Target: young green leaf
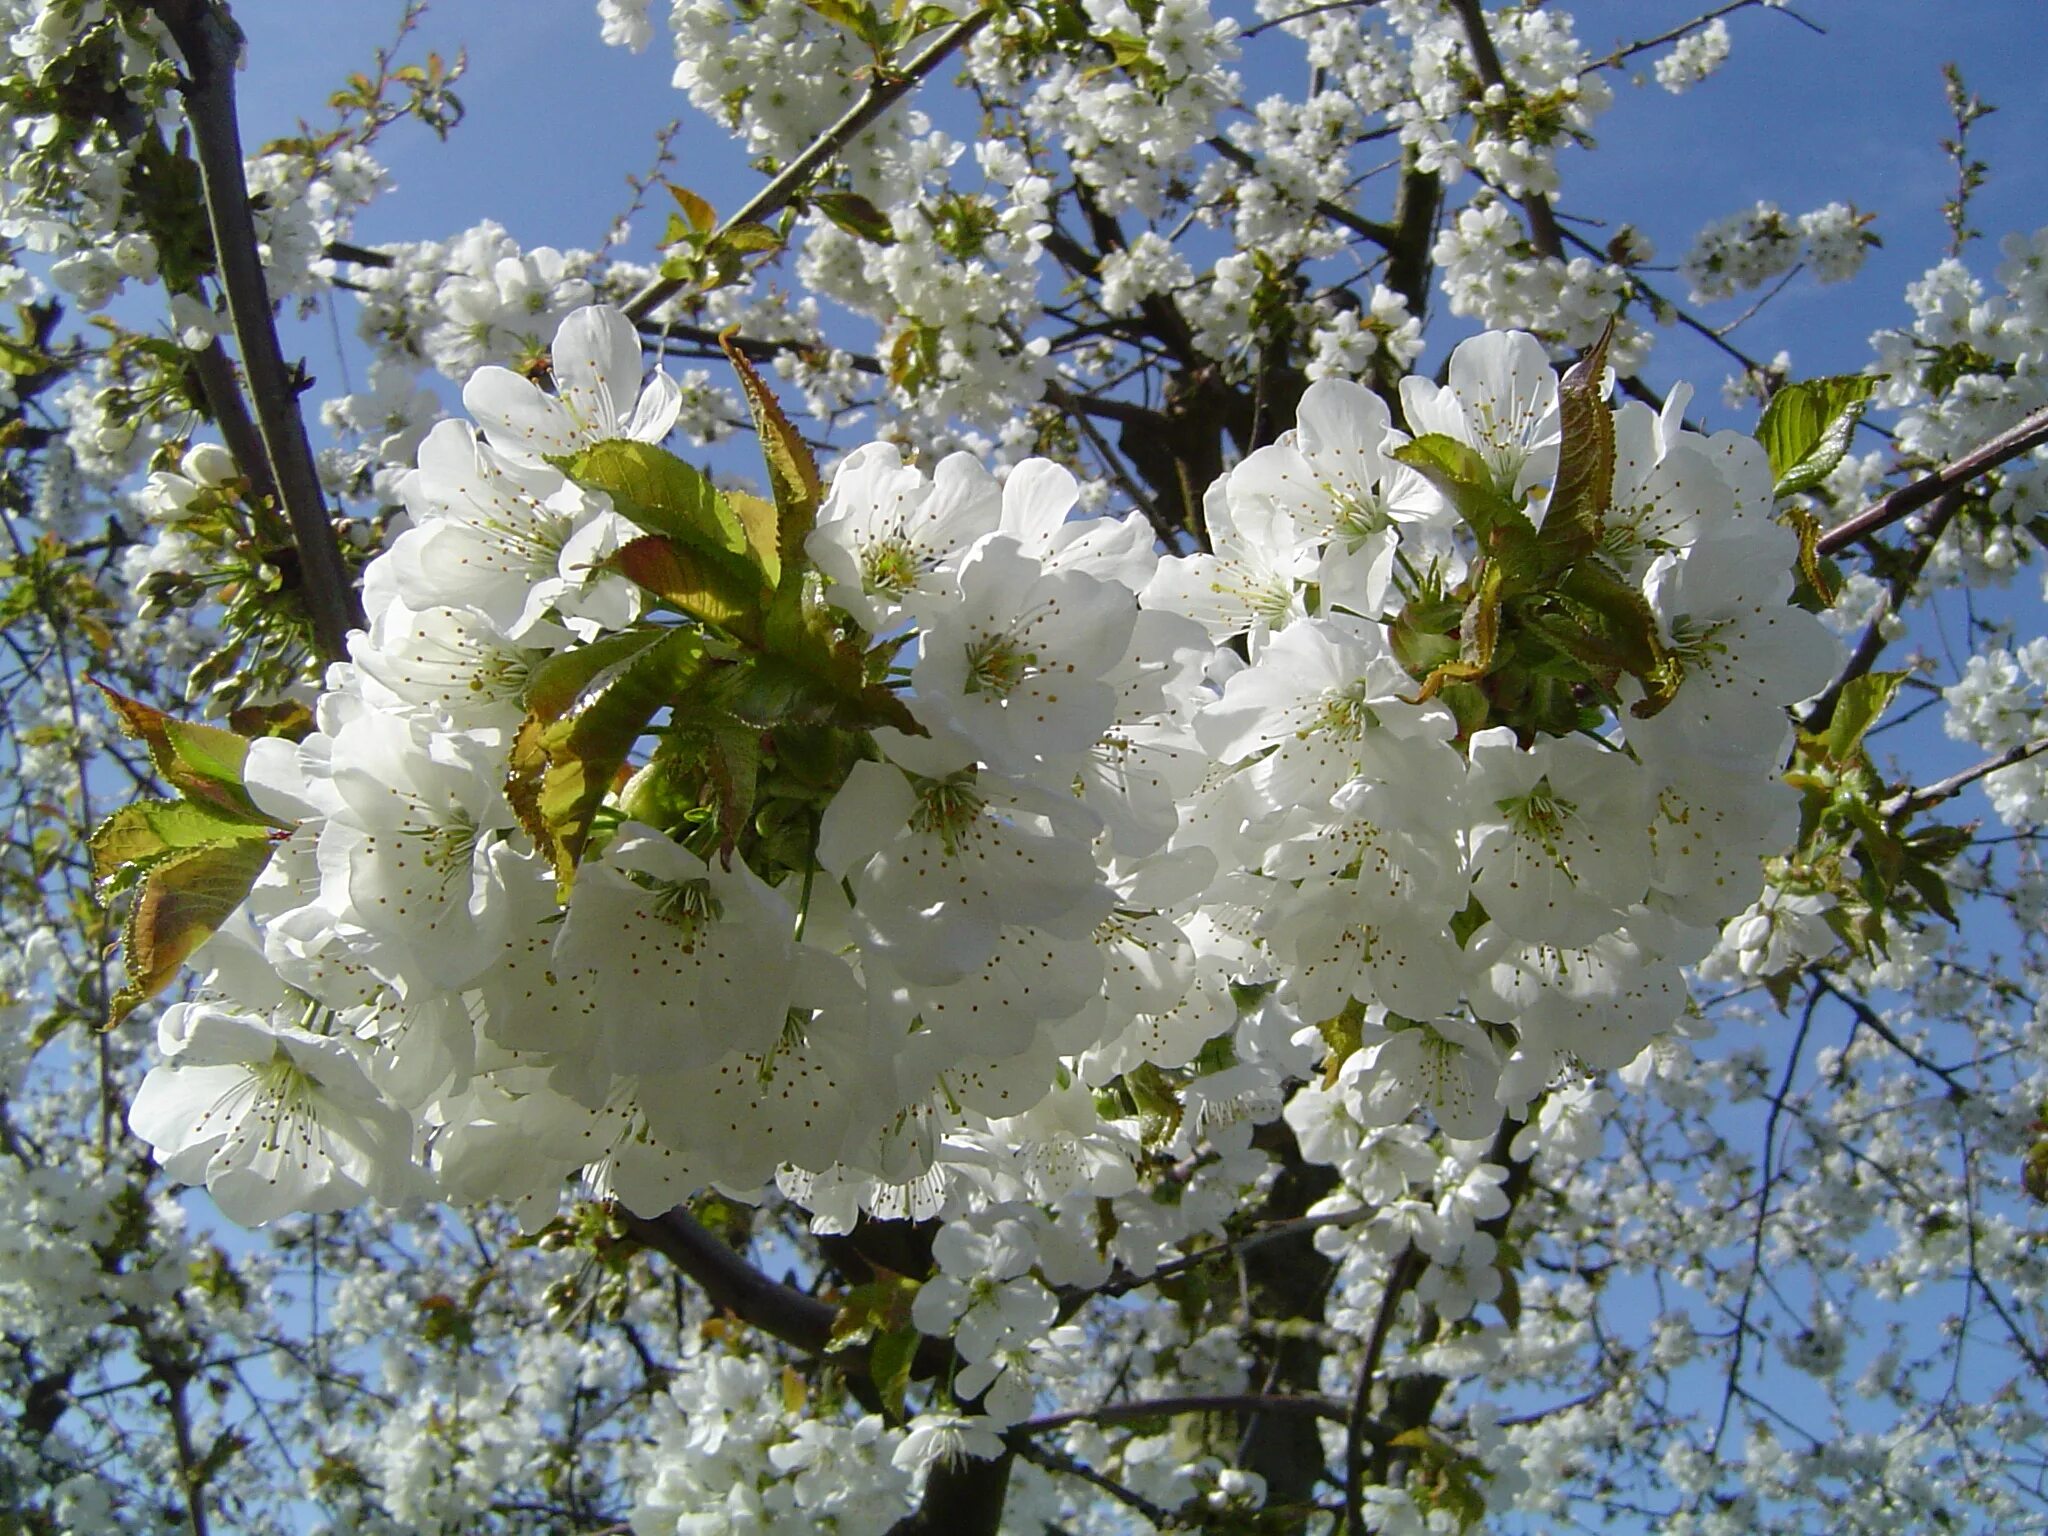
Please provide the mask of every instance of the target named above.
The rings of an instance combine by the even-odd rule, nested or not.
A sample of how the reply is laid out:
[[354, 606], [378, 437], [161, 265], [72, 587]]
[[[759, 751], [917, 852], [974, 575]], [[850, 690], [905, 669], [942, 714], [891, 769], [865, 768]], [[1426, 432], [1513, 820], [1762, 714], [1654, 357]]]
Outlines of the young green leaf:
[[762, 642], [763, 591], [752, 570], [738, 560], [667, 538], [650, 535], [630, 542], [603, 561], [604, 568], [624, 575], [651, 595], [704, 624], [757, 648]]
[[775, 397], [731, 335], [721, 336], [721, 343], [749, 401], [778, 513], [778, 547], [783, 574], [777, 585], [786, 583], [804, 568], [803, 544], [812, 530], [821, 497], [821, 482], [815, 458]]
[[811, 200], [813, 205], [835, 225], [846, 232], [869, 243], [886, 246], [894, 244], [896, 239], [889, 217], [868, 199], [857, 194], [843, 191], [828, 191], [815, 194]]
[[1879, 380], [1869, 375], [1839, 375], [1785, 385], [1772, 396], [1762, 415], [1756, 435], [1767, 451], [1775, 478], [1775, 493], [1780, 498], [1814, 489], [1845, 456], [1855, 427]]
[[240, 905], [269, 861], [274, 845], [269, 839], [244, 837], [174, 851], [148, 867], [123, 932], [123, 949], [128, 982], [111, 1002], [109, 1028], [172, 982], [188, 959]]
[[205, 803], [235, 818], [263, 825], [274, 825], [249, 799], [241, 775], [249, 742], [231, 731], [178, 719], [137, 700], [131, 699], [94, 680], [113, 707], [126, 733], [144, 742], [157, 773], [190, 800]]
[[1539, 534], [1540, 544], [1559, 568], [1574, 561], [1597, 545], [1611, 501], [1615, 464], [1615, 436], [1613, 418], [1603, 397], [1602, 387], [1608, 347], [1615, 328], [1611, 317], [1594, 347], [1564, 375], [1559, 392], [1562, 437], [1558, 473]]
[[1820, 738], [1823, 749], [1834, 764], [1845, 765], [1862, 752], [1862, 739], [1882, 716], [1907, 676], [1905, 672], [1874, 672], [1851, 680], [1843, 686], [1827, 728]]
[[1490, 548], [1496, 529], [1518, 526], [1525, 533], [1534, 533], [1533, 525], [1517, 505], [1498, 490], [1491, 470], [1476, 448], [1446, 434], [1431, 432], [1393, 451], [1392, 458], [1413, 468], [1442, 493], [1458, 515], [1479, 538], [1483, 549]]
[[103, 820], [90, 837], [89, 847], [95, 880], [105, 881], [121, 872], [124, 866], [149, 864], [172, 852], [240, 840], [268, 840], [272, 830], [269, 824], [223, 813], [208, 804], [184, 800], [151, 799], [124, 806]]
[[565, 889], [582, 859], [598, 807], [654, 716], [696, 678], [708, 659], [703, 639], [693, 631], [672, 628], [617, 672], [605, 687], [573, 714], [545, 724], [530, 715], [515, 740], [508, 794], [536, 842], [551, 859]]
[[563, 470], [581, 485], [607, 493], [619, 513], [650, 533], [662, 535], [695, 547], [731, 554], [747, 554], [753, 551], [747, 528], [725, 497], [700, 470], [653, 444], [609, 438], [561, 462]]

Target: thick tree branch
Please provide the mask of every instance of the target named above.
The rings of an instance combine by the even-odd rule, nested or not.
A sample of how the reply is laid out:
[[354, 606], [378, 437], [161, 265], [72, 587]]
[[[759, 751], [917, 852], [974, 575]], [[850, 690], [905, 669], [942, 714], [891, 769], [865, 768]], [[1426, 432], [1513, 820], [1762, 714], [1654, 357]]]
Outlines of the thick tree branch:
[[[1499, 54], [1490, 35], [1479, 0], [1452, 0], [1452, 7], [1463, 25], [1480, 78], [1489, 88], [1497, 86], [1512, 95], [1514, 88], [1507, 80]], [[1532, 243], [1540, 255], [1562, 259], [1563, 245], [1557, 220], [1547, 197], [1539, 192], [1530, 192], [1519, 200], [1529, 224]]]
[[[721, 224], [720, 235], [738, 225], [769, 220], [800, 196], [814, 175], [853, 139], [903, 97], [911, 92], [989, 21], [994, 11], [985, 7], [945, 28], [921, 53], [897, 70], [876, 73], [863, 96], [775, 176], [760, 192]], [[636, 321], [644, 319], [685, 285], [678, 279], [660, 278], [648, 284], [625, 305], [625, 312]]]
[[1862, 512], [1823, 534], [1816, 546], [1823, 555], [1833, 555], [1938, 499], [1943, 493], [2048, 442], [2048, 406], [2023, 418], [2019, 423], [1948, 464], [1886, 496]]
[[192, 356], [194, 371], [208, 409], [229, 450], [249, 480], [256, 494], [277, 504], [281, 502], [259, 432], [245, 400], [231, 360], [217, 338]]
[[[345, 656], [347, 631], [364, 626], [363, 614], [322, 493], [304, 421], [297, 404], [299, 384], [283, 360], [251, 213], [232, 84], [242, 38], [223, 6], [208, 0], [147, 0], [184, 57], [188, 79], [184, 91], [215, 249], [216, 269], [238, 345], [271, 478], [290, 523], [299, 557], [302, 589], [320, 652], [330, 660]], [[209, 402], [222, 409], [209, 388]]]
[[988, 1459], [965, 1457], [940, 1463], [930, 1471], [918, 1509], [890, 1527], [887, 1536], [997, 1536], [1010, 1475], [1017, 1449], [1011, 1445], [999, 1457]]
[[[641, 1217], [620, 1208], [618, 1215], [633, 1239], [661, 1254], [698, 1285], [712, 1304], [788, 1345], [812, 1355], [825, 1356], [836, 1311], [831, 1304], [766, 1276], [743, 1256], [698, 1223], [684, 1207], [678, 1206], [656, 1218]], [[952, 1363], [952, 1351], [944, 1341], [927, 1338], [920, 1343], [912, 1374], [926, 1378], [943, 1375]], [[831, 1362], [848, 1373], [866, 1376], [869, 1370], [869, 1350], [862, 1345], [830, 1353]]]
[[1316, 1395], [1239, 1393], [1195, 1395], [1106, 1404], [1090, 1409], [1078, 1409], [1044, 1416], [1013, 1426], [1013, 1434], [1042, 1434], [1077, 1423], [1109, 1424], [1195, 1413], [1266, 1413], [1307, 1416], [1346, 1423], [1351, 1415], [1351, 1407], [1338, 1399]]

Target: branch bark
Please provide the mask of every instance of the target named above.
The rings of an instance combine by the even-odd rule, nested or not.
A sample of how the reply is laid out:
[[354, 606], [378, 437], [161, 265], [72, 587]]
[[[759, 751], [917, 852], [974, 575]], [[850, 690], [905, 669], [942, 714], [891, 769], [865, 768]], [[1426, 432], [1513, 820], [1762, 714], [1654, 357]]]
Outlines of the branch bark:
[[[1512, 95], [1514, 88], [1506, 78], [1499, 54], [1490, 35], [1479, 0], [1452, 0], [1452, 5], [1462, 24], [1481, 80], [1490, 88], [1497, 86]], [[1528, 220], [1533, 245], [1540, 255], [1562, 259], [1563, 247], [1558, 223], [1547, 197], [1539, 192], [1530, 192], [1519, 201]]]
[[[768, 1277], [679, 1206], [656, 1218], [640, 1217], [620, 1208], [618, 1213], [631, 1237], [664, 1256], [699, 1286], [713, 1305], [791, 1346], [811, 1355], [826, 1355], [836, 1309], [827, 1302]], [[928, 1338], [921, 1341], [912, 1372], [922, 1379], [942, 1375], [950, 1369], [954, 1353], [944, 1341]], [[846, 1373], [867, 1376], [870, 1365], [869, 1351], [864, 1345], [831, 1352], [832, 1362]]]
[[365, 622], [321, 489], [304, 421], [297, 405], [298, 386], [283, 360], [250, 207], [232, 83], [242, 36], [218, 0], [146, 0], [184, 57], [187, 79], [183, 86], [215, 249], [217, 275], [226, 298], [272, 483], [287, 515], [298, 551], [304, 595], [320, 653], [329, 660], [345, 657], [347, 632]]
[[2048, 406], [2029, 414], [2013, 427], [1930, 474], [1882, 498], [1866, 510], [1822, 535], [1817, 546], [1820, 553], [1831, 556], [1938, 499], [1945, 491], [1961, 485], [2014, 458], [2048, 443]]

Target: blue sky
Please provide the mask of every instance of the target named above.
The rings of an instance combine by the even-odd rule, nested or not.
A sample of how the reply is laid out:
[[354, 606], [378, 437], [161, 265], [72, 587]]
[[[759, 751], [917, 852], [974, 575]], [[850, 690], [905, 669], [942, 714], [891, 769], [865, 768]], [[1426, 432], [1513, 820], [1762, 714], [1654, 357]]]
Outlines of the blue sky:
[[[1644, 85], [1620, 85], [1616, 107], [1599, 124], [1600, 150], [1564, 155], [1565, 212], [1637, 226], [1672, 260], [1705, 222], [1767, 198], [1794, 214], [1839, 198], [1876, 213], [1883, 244], [1859, 282], [1832, 288], [1801, 279], [1734, 338], [1765, 355], [1790, 342], [1802, 373], [1860, 367], [1870, 331], [1899, 317], [1902, 287], [1942, 253], [1947, 236], [1938, 210], [1954, 179], [1937, 142], [1949, 128], [1939, 66], [1954, 58], [1975, 90], [2000, 108], [1976, 133], [1993, 171], [1975, 221], [1990, 238], [2047, 224], [2048, 58], [2040, 0], [1800, 0], [1797, 13], [1827, 30], [1822, 37], [1783, 12], [1751, 9], [1730, 17], [1735, 53], [1720, 75], [1677, 98], [1648, 80], [1654, 53], [1636, 59]], [[719, 126], [696, 113], [669, 82], [673, 61], [665, 28], [640, 56], [601, 45], [592, 6], [580, 0], [434, 0], [413, 45], [469, 54], [470, 72], [459, 89], [470, 115], [445, 145], [412, 126], [391, 133], [380, 148], [397, 186], [362, 219], [364, 241], [437, 238], [494, 217], [525, 244], [594, 245], [628, 197], [624, 176], [649, 164], [656, 130], [680, 118], [677, 178], [727, 208], [760, 184]], [[300, 0], [252, 0], [236, 9], [251, 42], [242, 93], [249, 142], [291, 131], [299, 114], [321, 122], [326, 94], [386, 36], [399, 11], [393, 0], [313, 7]], [[1580, 0], [1572, 9], [1587, 46], [1601, 51], [1666, 30], [1699, 9], [1669, 0]], [[1662, 339], [1652, 377], [1696, 379], [1704, 402], [1727, 371], [1722, 357], [1691, 337]], [[1276, 71], [1262, 49], [1246, 72], [1250, 97], [1299, 88], [1299, 73]], [[666, 211], [640, 221], [635, 255], [644, 257]], [[1719, 321], [1741, 313], [1734, 302], [1711, 313]]]

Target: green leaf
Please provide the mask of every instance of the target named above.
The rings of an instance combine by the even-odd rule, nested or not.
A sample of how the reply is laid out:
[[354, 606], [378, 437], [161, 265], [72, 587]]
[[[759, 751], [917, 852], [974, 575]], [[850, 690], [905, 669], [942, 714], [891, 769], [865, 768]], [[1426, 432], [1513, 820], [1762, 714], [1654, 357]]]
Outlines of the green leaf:
[[1566, 373], [1560, 385], [1561, 444], [1558, 474], [1537, 538], [1558, 569], [1570, 563], [1597, 546], [1611, 502], [1615, 463], [1615, 436], [1613, 418], [1601, 394], [1608, 349], [1615, 323], [1611, 317], [1594, 347]]
[[592, 642], [552, 655], [531, 670], [522, 700], [529, 712], [529, 718], [547, 725], [567, 713], [576, 701], [603, 679], [662, 638], [663, 631], [651, 628], [640, 628], [603, 636]]
[[617, 511], [646, 531], [721, 554], [749, 556], [762, 567], [764, 579], [772, 586], [780, 571], [773, 540], [756, 543], [745, 520], [702, 471], [653, 444], [611, 438], [562, 461], [563, 470], [581, 485], [606, 492]]
[[1482, 549], [1492, 549], [1496, 530], [1513, 527], [1526, 534], [1534, 534], [1534, 526], [1516, 503], [1498, 489], [1492, 471], [1478, 451], [1470, 445], [1445, 434], [1433, 433], [1421, 436], [1394, 451], [1392, 457], [1418, 471], [1449, 500], [1458, 515], [1480, 539]]
[[664, 183], [681, 212], [683, 218], [690, 229], [700, 236], [707, 235], [716, 227], [717, 217], [712, 204], [695, 192], [672, 183]]
[[1868, 375], [1839, 375], [1785, 385], [1772, 396], [1762, 415], [1756, 436], [1767, 451], [1776, 481], [1775, 494], [1781, 498], [1813, 489], [1831, 472], [1846, 454], [1854, 428], [1879, 380]]
[[779, 585], [781, 565], [778, 512], [773, 502], [747, 492], [724, 492], [726, 504], [741, 527], [746, 544], [760, 566], [769, 585]]
[[536, 843], [550, 858], [565, 889], [583, 856], [598, 809], [651, 720], [697, 676], [708, 659], [702, 637], [689, 630], [670, 629], [613, 674], [603, 688], [574, 712], [549, 722], [531, 714], [515, 736], [507, 794]]
[[737, 560], [667, 538], [649, 535], [628, 543], [605, 560], [602, 568], [623, 574], [647, 592], [693, 618], [755, 647], [762, 643], [763, 592], [749, 567]]
[[1821, 745], [1831, 761], [1839, 765], [1847, 764], [1861, 752], [1863, 739], [1889, 706], [1907, 676], [1904, 671], [1871, 673], [1850, 680], [1842, 689], [1825, 733], [1820, 737]]
[[912, 1326], [892, 1331], [876, 1340], [870, 1355], [870, 1375], [885, 1409], [895, 1422], [905, 1418], [905, 1395], [921, 1340], [920, 1332]]
[[870, 41], [881, 34], [881, 22], [871, 5], [850, 3], [850, 0], [803, 0], [806, 6], [821, 17], [863, 41]]
[[1141, 1138], [1147, 1147], [1158, 1147], [1171, 1140], [1181, 1125], [1184, 1107], [1173, 1081], [1154, 1064], [1146, 1062], [1123, 1074], [1123, 1081], [1138, 1112]]
[[752, 220], [735, 225], [719, 234], [708, 248], [715, 252], [726, 252], [735, 257], [781, 250], [785, 243], [782, 236], [768, 226]]
[[113, 707], [127, 734], [144, 742], [157, 773], [190, 800], [205, 803], [235, 818], [265, 826], [276, 825], [257, 808], [243, 787], [242, 772], [249, 742], [230, 730], [181, 720], [94, 681]]
[[267, 840], [272, 830], [267, 824], [227, 815], [206, 804], [189, 801], [151, 799], [124, 806], [102, 821], [92, 834], [89, 845], [95, 880], [108, 880], [125, 866], [152, 862], [170, 852], [238, 840]]
[[850, 1288], [843, 1296], [831, 1326], [825, 1348], [828, 1353], [843, 1350], [910, 1325], [912, 1304], [920, 1287], [916, 1280], [876, 1265], [874, 1279]]
[[148, 867], [125, 926], [123, 945], [128, 984], [113, 998], [108, 1023], [110, 1027], [173, 982], [186, 961], [242, 902], [269, 861], [274, 845], [266, 838], [242, 838], [174, 851]]
[[886, 214], [868, 199], [855, 193], [843, 191], [828, 191], [815, 194], [811, 200], [813, 205], [840, 229], [866, 242], [885, 246], [894, 244], [896, 240], [891, 222]]
[[721, 336], [721, 344], [740, 379], [754, 419], [778, 516], [778, 546], [782, 573], [777, 585], [785, 584], [805, 568], [804, 543], [813, 528], [822, 490], [816, 460], [764, 381], [730, 334]]
[[1623, 669], [1648, 685], [1666, 666], [1667, 656], [1661, 640], [1657, 616], [1638, 587], [1591, 563], [1574, 567], [1559, 580], [1556, 593], [1558, 604], [1576, 623], [1588, 642], [1584, 650], [1571, 650], [1580, 660]]
[[58, 367], [57, 360], [41, 350], [0, 335], [0, 372], [19, 377], [30, 377]]

